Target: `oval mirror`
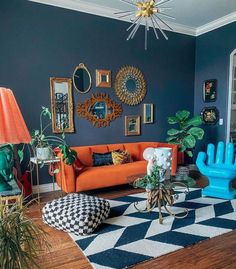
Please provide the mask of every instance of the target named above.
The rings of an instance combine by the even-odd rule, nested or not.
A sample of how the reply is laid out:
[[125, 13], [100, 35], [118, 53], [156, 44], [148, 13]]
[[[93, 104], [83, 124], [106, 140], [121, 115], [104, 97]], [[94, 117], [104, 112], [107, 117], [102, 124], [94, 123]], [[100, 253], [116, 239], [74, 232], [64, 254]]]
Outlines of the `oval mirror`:
[[82, 63], [80, 63], [79, 66], [76, 67], [74, 72], [73, 75], [73, 84], [76, 90], [77, 90], [81, 93], [86, 93], [90, 90], [92, 83], [91, 76], [89, 71], [86, 66]]

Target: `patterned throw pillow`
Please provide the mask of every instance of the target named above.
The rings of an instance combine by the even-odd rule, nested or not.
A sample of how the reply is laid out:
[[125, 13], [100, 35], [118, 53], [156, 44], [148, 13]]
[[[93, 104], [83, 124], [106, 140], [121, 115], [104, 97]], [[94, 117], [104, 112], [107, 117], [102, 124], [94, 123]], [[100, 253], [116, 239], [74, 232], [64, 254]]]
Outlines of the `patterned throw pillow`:
[[132, 162], [132, 159], [130, 154], [127, 150], [123, 151], [119, 150], [121, 151], [114, 151], [112, 152], [112, 156], [113, 164], [116, 165], [128, 163]]
[[97, 153], [93, 152], [92, 156], [93, 160], [93, 166], [100, 166], [109, 165], [113, 164], [112, 155], [112, 153], [111, 152], [101, 153]]

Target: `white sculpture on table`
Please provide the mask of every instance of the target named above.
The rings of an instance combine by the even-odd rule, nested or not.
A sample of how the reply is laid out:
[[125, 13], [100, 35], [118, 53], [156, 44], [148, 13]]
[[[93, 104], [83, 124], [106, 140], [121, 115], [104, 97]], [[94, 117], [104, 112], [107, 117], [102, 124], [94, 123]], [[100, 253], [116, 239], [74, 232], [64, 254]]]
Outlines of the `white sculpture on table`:
[[162, 169], [161, 177], [160, 181], [164, 181], [167, 177], [168, 180], [170, 176], [170, 170], [172, 158], [172, 149], [167, 147], [161, 147], [159, 148], [146, 148], [143, 153], [143, 156], [146, 161], [148, 161], [147, 168], [147, 175], [151, 175], [154, 164], [156, 164], [161, 167], [162, 167], [163, 171]]

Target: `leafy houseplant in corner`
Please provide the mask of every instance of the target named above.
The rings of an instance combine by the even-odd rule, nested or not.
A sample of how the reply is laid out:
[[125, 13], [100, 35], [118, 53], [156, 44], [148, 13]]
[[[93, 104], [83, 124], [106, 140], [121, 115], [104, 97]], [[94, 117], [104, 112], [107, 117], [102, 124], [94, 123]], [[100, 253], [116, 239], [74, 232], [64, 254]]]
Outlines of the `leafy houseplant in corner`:
[[37, 158], [41, 160], [46, 160], [52, 158], [54, 154], [54, 149], [58, 147], [61, 151], [63, 155], [63, 160], [69, 165], [73, 164], [76, 159], [77, 155], [76, 151], [72, 150], [66, 143], [64, 139], [66, 135], [62, 131], [61, 137], [53, 135], [49, 135], [45, 134], [45, 133], [50, 125], [51, 127], [51, 122], [50, 122], [44, 126], [43, 123], [43, 118], [47, 118], [51, 121], [51, 113], [48, 108], [44, 107], [42, 107], [42, 111], [41, 111], [39, 119], [40, 123], [40, 129], [38, 130], [34, 130], [31, 135], [32, 137], [31, 145], [32, 145], [34, 149], [34, 153]]
[[46, 249], [50, 246], [47, 242], [47, 235], [40, 226], [36, 225], [31, 219], [26, 216], [27, 205], [22, 207], [22, 208], [16, 205], [10, 207], [6, 205], [0, 205], [0, 269], [25, 269], [40, 268], [37, 264], [37, 260], [40, 256], [40, 252]]
[[[179, 152], [182, 153], [182, 156], [186, 155], [190, 157], [193, 157], [193, 151], [196, 145], [197, 141], [202, 139], [204, 135], [204, 130], [198, 126], [202, 125], [203, 121], [201, 116], [195, 116], [191, 118], [190, 117], [190, 112], [185, 110], [181, 110], [176, 113], [175, 116], [168, 117], [168, 123], [172, 125], [178, 125], [178, 128], [172, 128], [167, 132], [168, 136], [166, 140], [166, 141], [170, 143], [179, 145]], [[179, 163], [181, 164], [185, 163], [184, 162], [184, 158], [182, 158], [182, 162]]]

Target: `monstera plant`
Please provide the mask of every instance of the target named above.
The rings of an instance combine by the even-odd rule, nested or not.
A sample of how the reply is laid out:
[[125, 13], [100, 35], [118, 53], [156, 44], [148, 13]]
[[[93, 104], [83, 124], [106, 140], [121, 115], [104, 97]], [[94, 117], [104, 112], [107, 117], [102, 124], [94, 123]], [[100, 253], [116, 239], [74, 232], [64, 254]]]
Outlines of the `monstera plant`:
[[176, 128], [172, 128], [167, 132], [168, 136], [166, 140], [168, 142], [172, 144], [176, 144], [179, 145], [179, 151], [184, 153], [185, 154], [190, 157], [193, 157], [193, 149], [195, 148], [197, 141], [202, 139], [204, 135], [204, 130], [198, 126], [202, 125], [203, 121], [201, 116], [195, 116], [191, 118], [190, 117], [190, 112], [186, 110], [181, 110], [176, 113], [175, 116], [168, 117], [168, 123], [172, 125], [178, 125], [178, 127]]

